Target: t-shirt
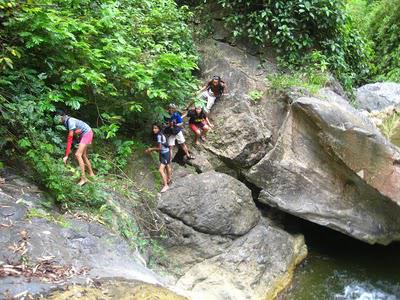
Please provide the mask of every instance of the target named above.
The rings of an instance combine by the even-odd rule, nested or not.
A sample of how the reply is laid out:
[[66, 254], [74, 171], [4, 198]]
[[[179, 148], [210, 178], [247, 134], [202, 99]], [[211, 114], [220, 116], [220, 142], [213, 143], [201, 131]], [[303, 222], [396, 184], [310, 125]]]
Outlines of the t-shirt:
[[189, 119], [189, 124], [199, 124], [205, 121], [206, 116], [207, 116], [203, 110], [199, 113], [201, 114], [197, 114], [195, 110], [190, 110], [187, 115], [187, 116]]
[[161, 151], [159, 152], [163, 153], [167, 153], [171, 150], [170, 149], [168, 145], [167, 140], [165, 136], [163, 134], [159, 133], [158, 135], [157, 133], [157, 143], [160, 144], [161, 144]]
[[213, 93], [214, 95], [214, 96], [218, 97], [222, 95], [224, 90], [223, 82], [222, 80], [216, 85], [214, 85], [212, 80], [208, 83], [207, 88], [208, 91]]
[[64, 125], [67, 129], [68, 130], [73, 130], [80, 129], [81, 131], [81, 135], [91, 131], [91, 127], [86, 123], [80, 120], [75, 118], [70, 117], [65, 120]]
[[183, 124], [183, 120], [179, 112], [175, 112], [169, 117], [164, 117], [164, 121], [168, 126], [170, 122], [174, 123], [174, 134], [177, 134], [183, 129], [179, 126], [175, 126], [178, 124], [182, 125]]

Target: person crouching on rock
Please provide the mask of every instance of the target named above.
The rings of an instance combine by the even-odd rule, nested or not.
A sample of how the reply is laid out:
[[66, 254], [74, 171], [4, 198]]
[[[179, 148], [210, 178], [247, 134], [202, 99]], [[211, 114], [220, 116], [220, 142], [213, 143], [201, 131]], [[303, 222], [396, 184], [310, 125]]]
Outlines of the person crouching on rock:
[[78, 162], [81, 172], [81, 177], [78, 185], [82, 186], [88, 181], [85, 173], [85, 165], [88, 170], [89, 176], [95, 176], [95, 175], [92, 169], [90, 161], [88, 157], [88, 148], [91, 143], [92, 145], [93, 136], [93, 132], [90, 126], [84, 122], [78, 119], [69, 116], [62, 110], [57, 110], [57, 114], [60, 123], [63, 123], [68, 132], [67, 139], [67, 143], [65, 155], [63, 159], [65, 165], [66, 164], [69, 156], [73, 140], [75, 134], [79, 135], [79, 146], [75, 153], [75, 156]]
[[172, 157], [172, 152], [176, 140], [178, 143], [179, 147], [181, 147], [185, 154], [188, 159], [194, 159], [195, 157], [191, 155], [186, 144], [185, 138], [183, 134], [183, 121], [182, 117], [180, 113], [176, 111], [176, 104], [169, 104], [167, 111], [168, 111], [168, 116], [164, 118], [165, 127], [164, 132], [167, 136], [168, 142], [171, 148], [171, 155]]
[[209, 81], [200, 89], [198, 93], [201, 93], [201, 95], [206, 101], [207, 99], [206, 111], [209, 113], [216, 100], [217, 102], [225, 93], [226, 95], [226, 85], [224, 81], [222, 80], [220, 76], [213, 76], [213, 78]]
[[172, 173], [171, 160], [172, 156], [170, 147], [166, 137], [161, 130], [161, 126], [157, 124], [152, 124], [152, 131], [153, 137], [157, 144], [157, 147], [151, 147], [145, 150], [146, 154], [155, 151], [159, 152], [159, 156], [160, 164], [159, 171], [161, 175], [163, 183], [163, 188], [161, 189], [161, 193], [166, 192], [169, 188], [169, 184], [171, 183], [172, 177], [171, 179]]
[[187, 116], [189, 119], [189, 125], [192, 131], [194, 132], [195, 136], [195, 144], [199, 144], [198, 138], [199, 140], [199, 137], [202, 141], [206, 141], [206, 134], [210, 128], [214, 127], [213, 126], [210, 122], [207, 116], [207, 115], [201, 106], [196, 106], [195, 109], [190, 110], [187, 114]]

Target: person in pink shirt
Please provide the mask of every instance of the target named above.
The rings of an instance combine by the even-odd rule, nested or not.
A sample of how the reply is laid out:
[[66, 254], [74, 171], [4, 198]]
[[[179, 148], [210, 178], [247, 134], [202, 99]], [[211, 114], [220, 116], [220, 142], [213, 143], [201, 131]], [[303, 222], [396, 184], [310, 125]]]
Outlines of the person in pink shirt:
[[63, 123], [68, 132], [67, 139], [67, 143], [65, 155], [63, 159], [65, 165], [66, 164], [70, 153], [73, 139], [75, 134], [79, 136], [79, 146], [75, 153], [75, 156], [78, 162], [81, 172], [81, 177], [78, 185], [82, 186], [88, 181], [85, 173], [85, 166], [88, 170], [89, 176], [95, 176], [95, 175], [92, 169], [90, 161], [88, 157], [88, 146], [92, 144], [93, 136], [93, 132], [90, 126], [84, 122], [78, 119], [68, 116], [65, 112], [61, 110], [57, 110], [57, 115], [60, 117], [59, 122]]

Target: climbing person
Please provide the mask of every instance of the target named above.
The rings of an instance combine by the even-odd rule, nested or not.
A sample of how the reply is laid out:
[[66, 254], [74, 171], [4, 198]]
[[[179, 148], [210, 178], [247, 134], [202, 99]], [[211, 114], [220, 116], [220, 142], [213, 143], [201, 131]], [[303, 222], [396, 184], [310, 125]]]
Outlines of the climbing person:
[[196, 105], [195, 109], [188, 111], [187, 116], [189, 119], [189, 123], [190, 129], [194, 132], [195, 136], [195, 137], [194, 141], [196, 145], [199, 144], [199, 137], [202, 141], [206, 141], [206, 135], [209, 129], [213, 127], [213, 126], [210, 122], [205, 111], [204, 110], [200, 105]]
[[84, 122], [78, 119], [69, 116], [62, 110], [57, 110], [58, 122], [63, 123], [68, 132], [67, 137], [67, 143], [65, 155], [63, 159], [65, 165], [69, 157], [70, 152], [74, 137], [74, 134], [78, 135], [79, 139], [79, 144], [78, 148], [75, 153], [75, 156], [78, 162], [81, 172], [81, 178], [77, 185], [81, 186], [88, 182], [85, 172], [85, 166], [88, 170], [89, 176], [93, 177], [95, 175], [92, 169], [90, 161], [88, 157], [88, 148], [91, 143], [92, 145], [93, 136], [93, 132], [90, 126]]
[[171, 154], [171, 150], [166, 137], [161, 130], [161, 126], [157, 124], [152, 124], [152, 130], [153, 138], [157, 144], [157, 147], [151, 147], [145, 150], [146, 154], [155, 151], [159, 152], [159, 158], [160, 164], [159, 171], [161, 175], [163, 183], [163, 188], [161, 189], [161, 193], [165, 192], [169, 189], [169, 185], [172, 179]]
[[225, 93], [226, 95], [226, 83], [222, 80], [220, 76], [213, 76], [211, 80], [206, 83], [199, 91], [198, 94], [202, 93], [201, 94], [201, 95], [206, 101], [207, 99], [206, 111], [209, 113], [216, 100], [217, 102]]
[[177, 140], [179, 147], [181, 147], [185, 154], [188, 159], [194, 159], [194, 156], [191, 155], [186, 144], [185, 138], [183, 134], [183, 119], [180, 113], [176, 110], [177, 108], [175, 104], [169, 104], [167, 109], [168, 113], [168, 116], [164, 117], [164, 121], [165, 125], [164, 132], [167, 136], [168, 142], [171, 148], [171, 154]]

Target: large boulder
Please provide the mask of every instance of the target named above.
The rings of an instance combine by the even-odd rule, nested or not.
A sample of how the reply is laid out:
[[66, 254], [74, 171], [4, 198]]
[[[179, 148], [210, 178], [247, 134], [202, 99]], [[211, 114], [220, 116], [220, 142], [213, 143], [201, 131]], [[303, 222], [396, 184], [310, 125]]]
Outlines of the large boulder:
[[225, 174], [212, 171], [196, 175], [189, 174], [176, 180], [169, 191], [160, 195], [158, 207], [162, 213], [170, 236], [164, 242], [168, 256], [177, 277], [176, 287], [181, 290], [192, 299], [255, 299], [272, 298], [289, 283], [295, 266], [305, 258], [307, 250], [302, 236], [293, 236], [273, 226], [266, 220], [261, 217], [253, 201], [250, 190], [241, 182]]
[[194, 265], [177, 281], [177, 287], [187, 291], [190, 298], [196, 300], [207, 299], [211, 300], [230, 299], [273, 299], [290, 283], [295, 267], [307, 256], [307, 250], [302, 236], [292, 236], [286, 232], [270, 225], [266, 222], [260, 222], [260, 224], [251, 230], [248, 234], [235, 240], [232, 245], [226, 247], [225, 251], [219, 255]]
[[269, 144], [271, 137], [271, 133], [265, 125], [263, 120], [252, 112], [249, 104], [245, 102], [237, 101], [233, 99], [235, 103], [230, 105], [229, 108], [220, 105], [216, 106], [213, 112], [214, 116], [219, 116], [213, 118], [214, 129], [208, 136], [208, 142], [204, 144], [205, 149], [218, 156], [232, 165], [242, 168], [250, 167], [259, 161], [267, 152], [270, 149]]
[[300, 217], [322, 225], [327, 226], [369, 243], [387, 244], [400, 238], [400, 151], [384, 138], [369, 120], [361, 115], [343, 99], [336, 96], [323, 100], [306, 97], [297, 99], [292, 105], [287, 118], [282, 127], [278, 141], [273, 150], [247, 173], [247, 180], [263, 189], [258, 200]]
[[[204, 145], [205, 149], [218, 157], [227, 164], [236, 169], [247, 168], [258, 162], [271, 148], [271, 136], [278, 131], [287, 108], [286, 103], [269, 99], [266, 94], [267, 88], [265, 82], [266, 75], [276, 72], [275, 64], [268, 62], [262, 64], [257, 56], [250, 55], [243, 50], [228, 44], [212, 40], [208, 40], [198, 46], [203, 59], [200, 65], [204, 81], [209, 80], [214, 75], [220, 75], [226, 83], [228, 95], [215, 104], [210, 113], [210, 119], [215, 126], [209, 134], [209, 140]], [[252, 92], [256, 92], [261, 98], [255, 100], [250, 97]], [[271, 102], [275, 105], [264, 105]]]
[[387, 107], [392, 105], [396, 105], [400, 104], [400, 84], [396, 83], [388, 82], [384, 82], [382, 83], [378, 83], [368, 84], [361, 87], [357, 89], [356, 97], [359, 107], [359, 108], [370, 111], [381, 110]]
[[162, 212], [176, 219], [182, 220], [183, 223], [188, 225], [197, 231], [209, 234], [239, 236], [245, 234], [258, 223], [260, 215], [251, 197], [251, 192], [245, 185], [234, 178], [224, 174], [212, 171], [196, 175], [189, 175], [180, 179], [174, 184], [174, 188], [164, 194], [159, 202], [158, 207]]

